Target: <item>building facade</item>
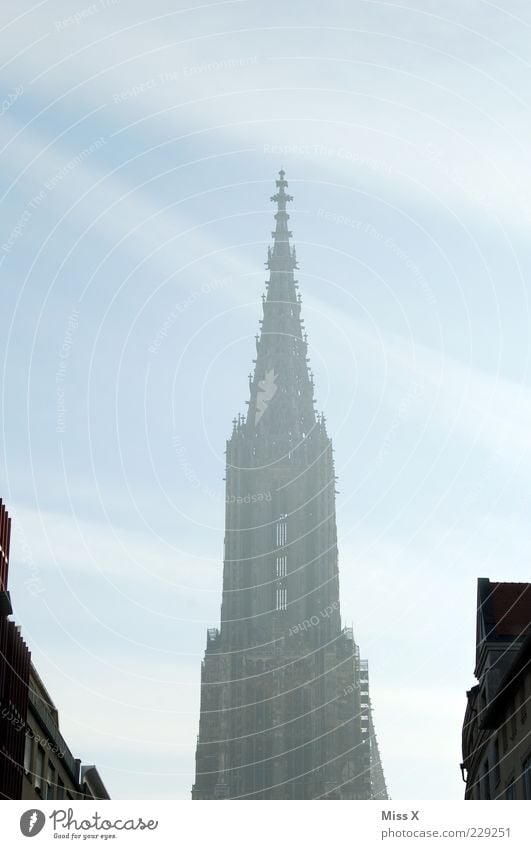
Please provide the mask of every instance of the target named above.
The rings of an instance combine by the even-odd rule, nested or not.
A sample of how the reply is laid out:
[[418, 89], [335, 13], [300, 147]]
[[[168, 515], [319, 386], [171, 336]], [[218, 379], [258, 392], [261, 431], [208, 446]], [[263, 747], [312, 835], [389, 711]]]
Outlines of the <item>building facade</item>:
[[110, 798], [95, 766], [89, 765], [82, 765], [79, 759], [74, 758], [60, 731], [58, 711], [36, 669], [31, 664], [28, 706], [25, 730], [22, 799], [55, 799], [59, 800], [104, 799]]
[[0, 500], [0, 799], [109, 799], [108, 794], [95, 766], [82, 766], [80, 761], [74, 758], [60, 732], [58, 712], [32, 662], [30, 652], [21, 636], [19, 627], [10, 618], [12, 609], [8, 586], [11, 521], [4, 506]]
[[461, 767], [466, 786], [465, 799], [531, 799], [531, 583], [496, 583], [482, 578], [478, 582], [478, 593], [475, 676], [479, 682], [467, 694], [467, 703], [462, 736], [463, 762]]
[[24, 734], [28, 703], [29, 682], [31, 658], [30, 653], [20, 633], [20, 629], [10, 618], [12, 611], [11, 599], [8, 588], [11, 520], [3, 503], [0, 499], [0, 799], [22, 799], [24, 740]]
[[[226, 521], [220, 629], [209, 629], [201, 676], [201, 705], [193, 799], [371, 799], [373, 775], [378, 771], [376, 738], [369, 730], [368, 676], [362, 688], [362, 665], [353, 633], [341, 625], [335, 499], [336, 481], [331, 440], [327, 433], [325, 416], [315, 411], [313, 376], [309, 370], [308, 345], [301, 315], [301, 299], [294, 273], [297, 267], [295, 250], [290, 243], [287, 184], [282, 170], [277, 181], [275, 227], [266, 265], [269, 271], [253, 374], [249, 376], [248, 414], [235, 419], [226, 454]], [[388, 797], [382, 772], [379, 798]]]

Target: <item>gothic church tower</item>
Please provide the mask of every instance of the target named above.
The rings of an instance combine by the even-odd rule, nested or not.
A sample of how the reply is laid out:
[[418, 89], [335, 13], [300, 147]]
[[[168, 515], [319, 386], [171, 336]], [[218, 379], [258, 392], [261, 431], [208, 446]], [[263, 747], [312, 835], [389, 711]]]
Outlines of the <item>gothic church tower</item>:
[[324, 417], [315, 411], [313, 377], [309, 369], [307, 338], [301, 317], [301, 299], [294, 273], [297, 267], [295, 250], [290, 243], [287, 183], [281, 170], [272, 201], [277, 205], [273, 245], [268, 252], [269, 277], [250, 388], [247, 416], [235, 418], [232, 434], [227, 443], [226, 497], [223, 586], [220, 629], [209, 629], [201, 680], [201, 708], [193, 799], [370, 799], [373, 769], [371, 750], [370, 702], [351, 629], [342, 628], [340, 612], [333, 452]]

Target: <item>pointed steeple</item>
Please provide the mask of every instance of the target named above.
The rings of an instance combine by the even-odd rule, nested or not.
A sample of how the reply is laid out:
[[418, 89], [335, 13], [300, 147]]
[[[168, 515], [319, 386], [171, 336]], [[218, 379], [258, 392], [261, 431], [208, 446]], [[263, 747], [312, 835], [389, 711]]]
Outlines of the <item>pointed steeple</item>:
[[270, 198], [277, 206], [273, 235], [273, 246], [269, 248], [266, 265], [271, 275], [266, 283], [267, 295], [262, 297], [263, 315], [260, 335], [258, 339], [254, 375], [251, 381], [247, 433], [261, 434], [277, 444], [283, 450], [298, 443], [306, 437], [315, 423], [313, 385], [309, 373], [307, 354], [307, 340], [301, 317], [301, 299], [293, 272], [297, 267], [295, 250], [290, 244], [292, 234], [288, 227], [289, 216], [285, 206], [294, 199], [286, 191], [288, 184], [282, 169], [276, 182], [277, 192]]
[[279, 170], [279, 178], [276, 182], [278, 192], [270, 198], [277, 204], [277, 211], [275, 215], [276, 223], [276, 227], [272, 234], [274, 242], [271, 258], [273, 267], [277, 265], [286, 270], [289, 268], [293, 269], [289, 240], [292, 236], [291, 232], [288, 228], [288, 221], [290, 217], [286, 210], [286, 204], [294, 199], [285, 190], [289, 183], [284, 179], [285, 175], [285, 171]]

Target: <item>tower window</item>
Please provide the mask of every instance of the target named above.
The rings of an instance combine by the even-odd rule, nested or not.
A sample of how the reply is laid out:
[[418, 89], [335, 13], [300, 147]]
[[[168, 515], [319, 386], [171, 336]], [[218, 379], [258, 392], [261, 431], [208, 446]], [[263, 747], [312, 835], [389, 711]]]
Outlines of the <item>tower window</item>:
[[287, 573], [287, 559], [286, 555], [276, 556], [276, 577], [281, 578], [286, 577]]
[[287, 608], [287, 589], [284, 587], [277, 587], [276, 592], [276, 611], [285, 611]]
[[281, 514], [276, 524], [276, 543], [277, 547], [281, 547], [286, 545], [287, 541], [287, 514]]

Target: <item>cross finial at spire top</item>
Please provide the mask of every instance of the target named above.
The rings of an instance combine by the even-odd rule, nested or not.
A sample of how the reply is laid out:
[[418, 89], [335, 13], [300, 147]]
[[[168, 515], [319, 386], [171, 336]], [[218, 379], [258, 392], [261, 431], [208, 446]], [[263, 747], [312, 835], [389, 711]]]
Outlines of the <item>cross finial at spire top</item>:
[[276, 180], [276, 185], [279, 191], [275, 195], [271, 197], [271, 201], [278, 203], [279, 210], [285, 211], [286, 202], [293, 200], [293, 197], [285, 192], [285, 188], [288, 186], [288, 181], [284, 179], [285, 176], [285, 172], [282, 168], [279, 172], [279, 178], [281, 179]]

